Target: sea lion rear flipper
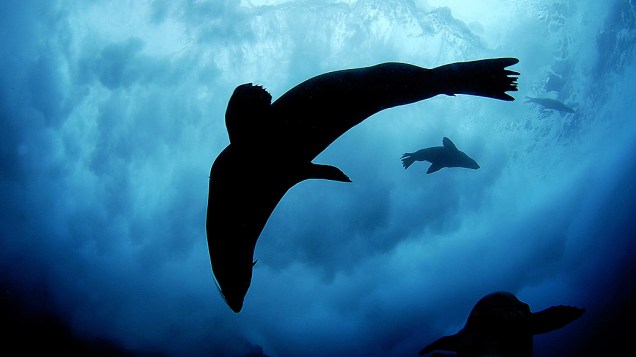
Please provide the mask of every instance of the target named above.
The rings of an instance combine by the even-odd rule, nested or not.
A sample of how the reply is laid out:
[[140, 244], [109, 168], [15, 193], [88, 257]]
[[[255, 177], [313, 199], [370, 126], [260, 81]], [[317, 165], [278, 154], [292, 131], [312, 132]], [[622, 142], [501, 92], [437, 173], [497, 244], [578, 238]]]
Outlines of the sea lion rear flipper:
[[582, 316], [585, 311], [585, 309], [569, 306], [558, 305], [560, 306], [553, 306], [547, 309], [531, 314], [530, 329], [533, 334], [540, 334], [550, 332], [565, 326], [566, 325]]
[[302, 179], [323, 179], [344, 182], [351, 182], [351, 179], [338, 168], [334, 166], [329, 165], [325, 165], [310, 163], [306, 168]]
[[506, 93], [508, 91], [517, 91], [517, 80], [518, 72], [506, 69], [506, 67], [511, 66], [519, 62], [517, 58], [495, 58], [466, 62], [462, 62], [454, 63], [438, 67], [433, 69], [437, 79], [444, 83], [445, 88], [441, 92], [447, 94], [464, 94], [488, 97], [501, 100], [512, 101], [515, 99]]
[[414, 163], [415, 159], [413, 153], [404, 153], [401, 158], [403, 167], [406, 169]]

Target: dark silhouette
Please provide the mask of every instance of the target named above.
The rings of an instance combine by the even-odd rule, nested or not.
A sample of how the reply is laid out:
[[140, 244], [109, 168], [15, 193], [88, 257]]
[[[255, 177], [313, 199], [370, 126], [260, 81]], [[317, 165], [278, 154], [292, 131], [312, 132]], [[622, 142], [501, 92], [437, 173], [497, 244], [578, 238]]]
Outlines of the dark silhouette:
[[322, 179], [346, 182], [351, 181], [341, 170], [333, 166], [313, 164], [312, 160], [342, 134], [375, 113], [388, 108], [412, 103], [438, 95], [468, 94], [510, 101], [515, 100], [505, 91], [516, 91], [518, 73], [504, 69], [518, 62], [516, 58], [501, 58], [451, 64], [429, 69], [402, 63], [387, 63], [368, 67], [331, 72], [314, 77], [294, 87], [272, 103], [270, 94], [260, 86], [245, 84], [238, 86], [229, 101], [225, 117], [230, 143], [218, 156], [211, 168], [206, 228], [212, 269], [221, 293], [232, 310], [239, 313], [251, 282], [254, 251], [257, 239], [278, 202], [291, 187], [305, 179]]
[[406, 169], [415, 161], [427, 161], [431, 162], [431, 166], [427, 169], [427, 174], [435, 172], [445, 167], [460, 167], [474, 169], [479, 169], [480, 167], [475, 160], [471, 158], [463, 152], [458, 150], [454, 143], [445, 136], [442, 141], [443, 146], [432, 147], [419, 150], [413, 153], [407, 153], [403, 154], [401, 159], [404, 167]]
[[532, 314], [528, 305], [522, 302], [509, 292], [496, 292], [481, 298], [473, 308], [464, 327], [457, 334], [443, 337], [422, 349], [419, 354], [424, 355], [438, 350], [456, 352], [457, 357], [473, 357], [488, 356], [511, 357], [532, 357], [533, 341], [533, 335], [546, 333], [560, 328], [579, 318], [586, 310], [570, 306], [554, 306]]
[[570, 113], [574, 113], [574, 109], [559, 101], [554, 99], [546, 98], [540, 98], [536, 97], [536, 98], [525, 96], [526, 100], [525, 103], [534, 103], [539, 105], [547, 109], [555, 110], [561, 112]]
[[83, 336], [82, 331], [73, 329], [70, 323], [62, 318], [65, 314], [54, 309], [57, 304], [53, 302], [51, 289], [45, 284], [28, 284], [28, 288], [24, 292], [22, 285], [7, 281], [3, 275], [0, 279], [0, 331], [2, 331], [2, 349], [5, 355], [36, 356], [54, 355], [67, 356], [100, 356], [135, 357], [139, 356], [160, 357], [165, 355], [148, 351], [128, 349], [114, 340], [98, 337]]

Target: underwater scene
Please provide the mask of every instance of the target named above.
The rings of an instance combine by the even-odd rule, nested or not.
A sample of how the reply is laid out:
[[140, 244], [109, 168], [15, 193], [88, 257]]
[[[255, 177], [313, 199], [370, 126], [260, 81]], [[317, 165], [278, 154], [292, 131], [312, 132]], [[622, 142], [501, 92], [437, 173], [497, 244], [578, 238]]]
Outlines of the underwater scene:
[[62, 353], [92, 356], [178, 356], [267, 357], [320, 356], [619, 356], [630, 346], [636, 314], [636, 116], [636, 1], [486, 0], [141, 0], [49, 1], [27, 0], [0, 2], [0, 260], [0, 312], [5, 350], [21, 355]]

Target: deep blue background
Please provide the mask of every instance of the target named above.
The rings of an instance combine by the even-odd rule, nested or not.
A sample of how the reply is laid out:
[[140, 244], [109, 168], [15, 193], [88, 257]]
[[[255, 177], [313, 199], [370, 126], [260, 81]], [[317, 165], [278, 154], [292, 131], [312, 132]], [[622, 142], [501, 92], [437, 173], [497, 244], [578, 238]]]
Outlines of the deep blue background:
[[[82, 353], [251, 356], [410, 356], [438, 337], [458, 331], [478, 298], [497, 290], [509, 290], [537, 311], [559, 303], [587, 308], [585, 315], [561, 330], [534, 338], [536, 356], [615, 355], [633, 334], [635, 286], [634, 241], [636, 124], [633, 113], [636, 29], [634, 1], [439, 1], [184, 1], [122, 1], [5, 1], [0, 3], [0, 228], [0, 283], [5, 343], [31, 351], [69, 349]], [[257, 245], [254, 278], [241, 314], [232, 313], [217, 293], [212, 280], [204, 229], [209, 167], [228, 141], [223, 118], [228, 98], [236, 85], [248, 82], [263, 84], [275, 99], [302, 80], [327, 71], [399, 60], [429, 68], [451, 62], [503, 56], [519, 57], [519, 90], [513, 103], [464, 96], [440, 97], [379, 113], [340, 138], [314, 161], [338, 166], [354, 180], [351, 184], [307, 180], [289, 191], [272, 216]], [[446, 135], [482, 166], [479, 170], [448, 169], [426, 176], [427, 164], [417, 163], [405, 171], [399, 160], [402, 153], [439, 144]], [[524, 95], [556, 98], [576, 108], [574, 114], [563, 114], [524, 103]]]

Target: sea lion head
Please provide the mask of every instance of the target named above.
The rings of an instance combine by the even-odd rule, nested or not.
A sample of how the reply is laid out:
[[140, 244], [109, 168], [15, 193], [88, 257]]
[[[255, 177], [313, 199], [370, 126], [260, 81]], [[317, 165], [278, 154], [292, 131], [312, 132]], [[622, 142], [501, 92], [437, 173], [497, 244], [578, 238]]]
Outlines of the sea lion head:
[[531, 313], [529, 305], [521, 301], [514, 295], [508, 292], [496, 292], [485, 296], [479, 300], [472, 310], [467, 321], [465, 328], [468, 330], [476, 330], [493, 332], [497, 331], [506, 333], [521, 332], [527, 328], [528, 323]]
[[212, 266], [218, 289], [228, 306], [236, 313], [242, 310], [244, 299], [250, 286], [252, 277], [252, 269], [256, 262], [251, 260], [251, 257], [242, 258], [240, 252], [232, 257], [214, 259]]
[[247, 209], [252, 203], [261, 200], [262, 187], [253, 183], [249, 171], [240, 159], [240, 155], [228, 147], [216, 159], [211, 169], [207, 215], [206, 220], [206, 231], [212, 268], [217, 285], [222, 296], [230, 308], [235, 312], [239, 312], [242, 308], [244, 298], [251, 284], [254, 253], [256, 242], [268, 216], [261, 214], [262, 210], [256, 209]]

